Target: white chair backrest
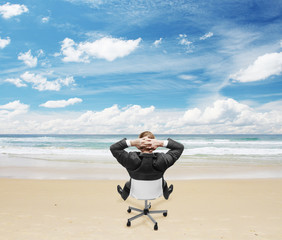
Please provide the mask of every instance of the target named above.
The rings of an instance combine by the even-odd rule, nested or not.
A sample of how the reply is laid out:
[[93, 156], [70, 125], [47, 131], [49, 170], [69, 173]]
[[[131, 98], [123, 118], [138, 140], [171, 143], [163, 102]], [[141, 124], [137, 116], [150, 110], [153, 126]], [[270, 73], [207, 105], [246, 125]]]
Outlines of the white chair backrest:
[[150, 200], [155, 199], [163, 195], [162, 178], [161, 178], [157, 180], [139, 180], [131, 179], [131, 181], [130, 196], [131, 196], [137, 199], [142, 200]]

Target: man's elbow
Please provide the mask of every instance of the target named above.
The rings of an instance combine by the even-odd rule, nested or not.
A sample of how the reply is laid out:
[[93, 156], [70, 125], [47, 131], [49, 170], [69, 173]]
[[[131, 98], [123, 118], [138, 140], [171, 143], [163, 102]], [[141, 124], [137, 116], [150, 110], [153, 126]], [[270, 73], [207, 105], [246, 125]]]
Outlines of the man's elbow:
[[184, 145], [182, 143], [176, 142], [178, 143], [174, 145], [174, 149], [182, 153], [184, 150]]
[[181, 142], [180, 144], [180, 146], [181, 154], [184, 150], [184, 146]]
[[110, 147], [110, 150], [113, 155], [116, 149], [113, 143]]

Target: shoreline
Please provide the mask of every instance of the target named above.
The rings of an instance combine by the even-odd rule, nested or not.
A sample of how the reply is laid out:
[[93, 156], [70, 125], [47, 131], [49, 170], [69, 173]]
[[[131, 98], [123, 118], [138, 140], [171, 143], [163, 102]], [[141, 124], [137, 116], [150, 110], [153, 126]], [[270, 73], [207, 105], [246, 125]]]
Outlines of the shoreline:
[[276, 179], [196, 180], [176, 180], [169, 182], [174, 184], [174, 191], [168, 201], [161, 197], [152, 201], [152, 209], [168, 209], [168, 217], [156, 216], [159, 227], [158, 231], [153, 231], [153, 225], [149, 219], [142, 218], [133, 222], [129, 229], [126, 225], [127, 219], [135, 215], [126, 211], [129, 205], [139, 207], [143, 207], [143, 202], [130, 197], [126, 202], [122, 200], [116, 191], [116, 184], [123, 184], [123, 181], [113, 180], [51, 180], [5, 179], [0, 179], [1, 194], [0, 217], [0, 233], [3, 239], [16, 240], [41, 240], [114, 239], [133, 239], [137, 240], [150, 239], [197, 239], [201, 240], [220, 239], [233, 240], [238, 239], [251, 240], [255, 239], [278, 240], [282, 235], [282, 210], [281, 206], [282, 198], [282, 179]]
[[[36, 166], [9, 166], [2, 165], [0, 168], [0, 178], [17, 179], [31, 179], [54, 180], [58, 179], [81, 180], [125, 180], [129, 178], [129, 176], [125, 168], [124, 168], [118, 164], [113, 164], [109, 163], [105, 164], [98, 163], [84, 164], [76, 164], [78, 163], [69, 165], [47, 166], [42, 165]], [[269, 164], [269, 165], [264, 164], [262, 165], [257, 164], [255, 165], [225, 165], [215, 164], [211, 165], [197, 164], [181, 164], [177, 163], [166, 171], [164, 178], [170, 180], [189, 180], [212, 179], [282, 179], [282, 165]]]

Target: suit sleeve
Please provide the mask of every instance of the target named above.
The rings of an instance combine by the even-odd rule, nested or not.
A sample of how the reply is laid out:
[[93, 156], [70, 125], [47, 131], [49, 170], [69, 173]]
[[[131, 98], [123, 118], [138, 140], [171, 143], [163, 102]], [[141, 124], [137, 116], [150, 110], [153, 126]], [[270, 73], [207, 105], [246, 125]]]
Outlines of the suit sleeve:
[[154, 164], [155, 168], [161, 171], [164, 171], [175, 163], [180, 157], [184, 149], [184, 145], [169, 138], [168, 141], [167, 148], [171, 149], [166, 153], [164, 154], [160, 154], [160, 156], [159, 156]]
[[125, 138], [115, 143], [110, 146], [110, 150], [112, 154], [117, 160], [121, 165], [127, 169], [131, 170], [136, 168], [136, 166], [140, 165], [141, 160], [137, 157], [135, 155], [137, 154], [133, 152], [128, 152], [123, 149], [126, 149], [128, 147], [126, 138]]

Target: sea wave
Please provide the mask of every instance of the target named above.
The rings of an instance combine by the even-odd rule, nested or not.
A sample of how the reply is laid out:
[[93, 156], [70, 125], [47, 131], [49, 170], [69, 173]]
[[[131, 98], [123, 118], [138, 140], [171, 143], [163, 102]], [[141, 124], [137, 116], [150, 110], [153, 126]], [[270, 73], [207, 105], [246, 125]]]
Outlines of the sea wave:
[[[102, 149], [80, 148], [54, 147], [22, 147], [6, 146], [2, 146], [0, 149], [0, 154], [7, 154], [20, 155], [24, 154], [33, 155], [73, 155], [90, 156], [94, 155], [95, 156], [107, 156], [111, 155], [110, 150], [108, 149]], [[269, 148], [233, 148], [223, 147], [219, 148], [210, 146], [212, 147], [197, 147], [193, 148], [185, 149], [182, 155], [184, 156], [199, 155], [263, 155], [282, 155], [282, 148], [276, 148], [275, 149]], [[163, 149], [162, 150], [158, 150], [155, 152], [167, 152], [168, 150]], [[135, 150], [134, 148], [132, 149], [127, 149], [127, 151]]]
[[259, 148], [226, 148], [206, 147], [203, 147], [199, 148], [185, 149], [183, 155], [188, 155], [186, 156], [193, 155], [263, 155], [281, 155], [282, 157], [282, 149]]
[[228, 139], [217, 139], [213, 140], [182, 140], [181, 143], [188, 147], [190, 146], [201, 145], [219, 145], [217, 146], [224, 145], [234, 146], [243, 145], [266, 145], [281, 146], [282, 148], [282, 141], [259, 141], [255, 142], [241, 141], [236, 141]]
[[101, 156], [110, 154], [110, 151], [106, 149], [94, 149], [74, 148], [68, 148], [48, 147], [9, 147], [5, 146], [7, 147], [0, 147], [0, 154], [4, 154], [23, 155], [21, 154], [28, 155], [39, 155], [37, 154], [44, 155], [81, 155], [81, 156], [85, 155], [89, 156], [94, 155], [101, 155]]

